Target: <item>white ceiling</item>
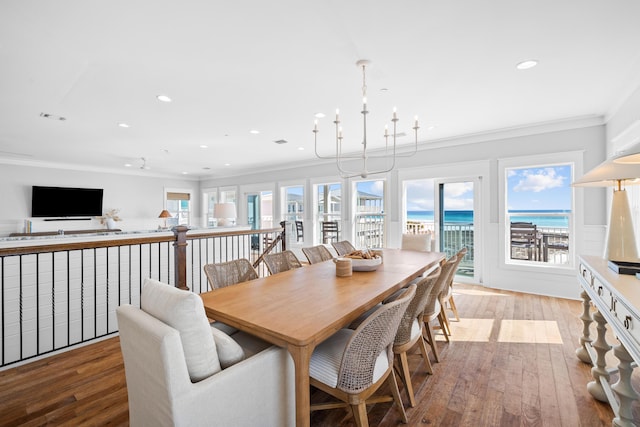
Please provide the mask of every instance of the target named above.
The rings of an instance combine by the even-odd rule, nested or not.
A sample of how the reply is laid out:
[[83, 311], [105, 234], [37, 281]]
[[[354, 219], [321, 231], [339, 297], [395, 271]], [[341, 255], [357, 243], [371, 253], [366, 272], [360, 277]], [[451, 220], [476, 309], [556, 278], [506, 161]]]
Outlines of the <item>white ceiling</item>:
[[[0, 4], [0, 159], [11, 162], [106, 170], [198, 177], [214, 177], [272, 168], [285, 163], [313, 161], [313, 122], [315, 112], [328, 114], [319, 124], [323, 153], [330, 153], [333, 146], [335, 108], [340, 108], [346, 145], [357, 148], [361, 139], [361, 72], [354, 64], [363, 57], [373, 62], [367, 73], [370, 144], [377, 145], [394, 106], [398, 106], [399, 132], [410, 133], [414, 115], [420, 117], [420, 146], [458, 136], [574, 118], [608, 116], [640, 82], [640, 2], [633, 0], [496, 0], [492, 1], [378, 0], [180, 1], [170, 0], [3, 0]], [[539, 60], [539, 66], [525, 71], [515, 70], [516, 63], [531, 58]], [[65, 122], [43, 118], [41, 112], [66, 117]], [[157, 94], [168, 94], [174, 102], [162, 103], [155, 99]], [[151, 170], [140, 171], [143, 156]], [[276, 145], [278, 139], [287, 139], [288, 144]], [[127, 129], [117, 126], [121, 121], [130, 125]]]

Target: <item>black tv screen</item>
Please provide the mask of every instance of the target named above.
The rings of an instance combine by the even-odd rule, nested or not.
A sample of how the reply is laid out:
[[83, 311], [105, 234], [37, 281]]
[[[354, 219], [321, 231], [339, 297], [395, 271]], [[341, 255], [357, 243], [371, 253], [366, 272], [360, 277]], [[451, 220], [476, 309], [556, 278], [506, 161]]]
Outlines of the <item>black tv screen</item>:
[[66, 217], [89, 216], [102, 216], [103, 189], [79, 188], [32, 186], [32, 217]]

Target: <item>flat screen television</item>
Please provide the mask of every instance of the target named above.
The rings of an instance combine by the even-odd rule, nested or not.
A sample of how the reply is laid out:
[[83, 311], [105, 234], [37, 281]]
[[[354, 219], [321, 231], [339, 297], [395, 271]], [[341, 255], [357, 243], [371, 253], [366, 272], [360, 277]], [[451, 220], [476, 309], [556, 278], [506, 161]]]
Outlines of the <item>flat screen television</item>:
[[58, 187], [32, 186], [32, 217], [69, 217], [92, 216], [102, 216], [103, 189]]

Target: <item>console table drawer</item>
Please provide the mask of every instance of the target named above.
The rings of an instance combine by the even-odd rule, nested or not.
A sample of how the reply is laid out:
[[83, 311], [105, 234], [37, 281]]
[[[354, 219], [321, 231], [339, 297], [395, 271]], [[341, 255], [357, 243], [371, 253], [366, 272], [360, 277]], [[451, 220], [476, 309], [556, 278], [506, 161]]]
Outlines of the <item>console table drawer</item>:
[[610, 321], [617, 323], [619, 328], [621, 328], [627, 332], [627, 336], [634, 340], [634, 344], [640, 346], [640, 319], [636, 313], [635, 313], [621, 301], [612, 293], [610, 293], [611, 303], [610, 309], [614, 317]]

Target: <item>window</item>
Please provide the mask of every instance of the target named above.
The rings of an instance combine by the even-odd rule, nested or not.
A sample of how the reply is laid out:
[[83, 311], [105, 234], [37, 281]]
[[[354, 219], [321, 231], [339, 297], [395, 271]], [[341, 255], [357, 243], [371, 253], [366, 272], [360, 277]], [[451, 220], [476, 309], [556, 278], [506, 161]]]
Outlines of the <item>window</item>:
[[518, 264], [568, 266], [572, 265], [573, 239], [572, 233], [573, 215], [573, 192], [570, 185], [573, 180], [573, 163], [520, 167], [505, 167], [506, 196], [505, 205], [505, 227], [506, 245], [505, 262]]
[[316, 208], [314, 214], [314, 241], [320, 244], [324, 240], [322, 234], [322, 222], [329, 221], [337, 221], [340, 225], [342, 212], [342, 185], [339, 183], [320, 183], [314, 185], [315, 203]]
[[236, 203], [236, 188], [227, 189], [210, 188], [203, 190], [204, 222], [204, 227], [213, 227], [217, 225], [217, 221], [214, 214], [214, 206], [220, 199], [220, 203]]
[[171, 218], [168, 218], [167, 225], [169, 227], [177, 225], [190, 225], [190, 203], [191, 195], [189, 192], [167, 191], [166, 194], [166, 208], [171, 214]]
[[293, 222], [297, 220], [303, 220], [304, 214], [304, 186], [291, 186], [282, 188], [284, 197], [283, 198], [284, 204], [282, 212], [284, 221]]
[[360, 181], [355, 183], [355, 242], [355, 246], [361, 248], [369, 247], [380, 248], [385, 246], [385, 224], [384, 201], [385, 180], [374, 180], [372, 181]]

